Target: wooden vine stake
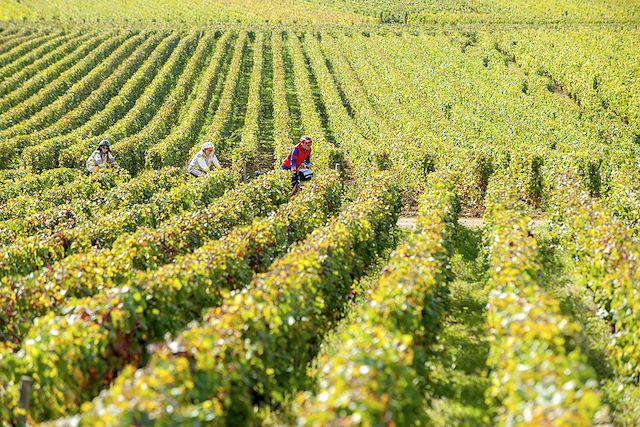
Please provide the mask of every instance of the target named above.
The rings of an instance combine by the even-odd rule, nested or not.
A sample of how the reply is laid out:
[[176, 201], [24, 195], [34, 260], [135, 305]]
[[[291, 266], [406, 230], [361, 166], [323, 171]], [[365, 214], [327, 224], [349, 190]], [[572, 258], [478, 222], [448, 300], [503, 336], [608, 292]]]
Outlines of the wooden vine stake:
[[[27, 376], [22, 376], [21, 383], [19, 403], [18, 407], [24, 411], [27, 415], [29, 411], [30, 398], [33, 381], [31, 377]], [[26, 426], [26, 417], [21, 415], [18, 419], [19, 426]]]

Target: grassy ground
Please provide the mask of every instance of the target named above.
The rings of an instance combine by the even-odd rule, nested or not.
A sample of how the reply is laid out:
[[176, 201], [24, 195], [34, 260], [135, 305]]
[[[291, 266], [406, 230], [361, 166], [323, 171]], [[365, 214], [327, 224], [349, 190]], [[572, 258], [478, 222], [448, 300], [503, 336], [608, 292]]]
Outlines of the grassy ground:
[[486, 267], [481, 247], [482, 230], [459, 226], [455, 238], [455, 252], [452, 259], [453, 280], [450, 284], [450, 307], [444, 320], [442, 330], [427, 359], [427, 392], [431, 398], [432, 406], [429, 413], [435, 426], [481, 426], [490, 424], [489, 411], [484, 399], [484, 393], [489, 384], [486, 362], [489, 350], [487, 335], [485, 307], [487, 302], [487, 294], [484, 288], [486, 283]]

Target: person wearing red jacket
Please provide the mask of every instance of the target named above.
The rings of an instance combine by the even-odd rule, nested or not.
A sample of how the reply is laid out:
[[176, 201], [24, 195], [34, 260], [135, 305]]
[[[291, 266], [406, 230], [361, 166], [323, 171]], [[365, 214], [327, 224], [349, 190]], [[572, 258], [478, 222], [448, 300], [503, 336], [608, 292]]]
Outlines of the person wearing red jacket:
[[302, 136], [298, 143], [284, 160], [282, 164], [282, 170], [289, 170], [293, 173], [292, 180], [294, 186], [301, 181], [305, 181], [310, 179], [312, 175], [309, 170], [311, 167], [311, 151], [312, 139], [308, 136]]

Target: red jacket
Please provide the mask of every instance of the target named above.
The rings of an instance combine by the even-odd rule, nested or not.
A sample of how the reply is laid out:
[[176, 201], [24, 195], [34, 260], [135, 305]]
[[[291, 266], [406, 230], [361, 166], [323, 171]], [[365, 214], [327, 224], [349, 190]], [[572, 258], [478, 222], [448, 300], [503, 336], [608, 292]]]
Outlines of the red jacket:
[[311, 147], [307, 152], [302, 146], [300, 142], [284, 160], [282, 165], [283, 169], [290, 170], [295, 173], [299, 167], [303, 164], [307, 167], [311, 165], [310, 157], [311, 153]]

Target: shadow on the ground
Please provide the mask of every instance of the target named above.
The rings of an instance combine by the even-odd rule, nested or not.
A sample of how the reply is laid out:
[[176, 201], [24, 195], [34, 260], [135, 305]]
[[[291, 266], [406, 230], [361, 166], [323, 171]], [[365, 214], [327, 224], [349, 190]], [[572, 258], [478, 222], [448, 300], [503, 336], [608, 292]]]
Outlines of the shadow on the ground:
[[606, 349], [606, 345], [611, 333], [610, 328], [606, 321], [597, 315], [598, 309], [592, 298], [588, 289], [580, 284], [579, 280], [570, 267], [570, 261], [553, 239], [549, 238], [546, 234], [542, 233], [537, 237], [543, 273], [540, 279], [541, 284], [548, 293], [559, 301], [562, 314], [575, 321], [581, 325], [583, 333], [572, 337], [567, 342], [568, 352], [577, 346], [587, 358], [589, 363], [595, 370], [599, 378], [603, 380], [612, 378], [614, 374]]
[[489, 348], [485, 309], [487, 302], [487, 296], [484, 289], [487, 267], [482, 249], [482, 230], [458, 226], [453, 237], [454, 251], [451, 262], [453, 279], [449, 285], [449, 303], [440, 334], [428, 350], [426, 362], [426, 389], [431, 405], [429, 412], [434, 426], [483, 426], [490, 424], [490, 412], [485, 402], [484, 393], [489, 384], [486, 365]]

